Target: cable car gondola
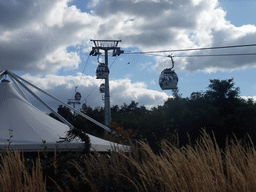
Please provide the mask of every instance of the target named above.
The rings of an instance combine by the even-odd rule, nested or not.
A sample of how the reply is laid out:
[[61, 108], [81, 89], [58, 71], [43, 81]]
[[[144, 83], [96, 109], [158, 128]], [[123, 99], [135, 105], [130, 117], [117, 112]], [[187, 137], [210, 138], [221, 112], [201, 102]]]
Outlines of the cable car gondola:
[[97, 68], [96, 73], [96, 78], [99, 79], [106, 79], [108, 77], [109, 71], [108, 66], [102, 63], [100, 63]]
[[109, 71], [108, 67], [105, 63], [101, 63], [99, 60], [99, 56], [100, 56], [99, 54], [97, 59], [99, 64], [96, 70], [96, 79], [107, 79], [108, 77]]
[[81, 94], [78, 92], [76, 92], [75, 96], [75, 100], [79, 100], [78, 101], [81, 99]]
[[75, 94], [74, 99], [68, 99], [68, 104], [70, 104], [68, 105], [73, 104], [73, 108], [75, 108], [75, 104], [81, 104], [80, 101], [82, 96], [81, 95], [79, 92], [76, 92], [77, 86], [75, 89], [76, 94], [75, 92]]
[[177, 89], [178, 79], [178, 77], [174, 70], [172, 70], [174, 66], [174, 62], [172, 58], [172, 56], [168, 56], [171, 58], [172, 62], [172, 68], [167, 68], [162, 71], [159, 78], [159, 84], [162, 90], [164, 90]]
[[105, 84], [103, 82], [100, 86], [99, 91], [100, 89], [100, 93], [105, 93]]

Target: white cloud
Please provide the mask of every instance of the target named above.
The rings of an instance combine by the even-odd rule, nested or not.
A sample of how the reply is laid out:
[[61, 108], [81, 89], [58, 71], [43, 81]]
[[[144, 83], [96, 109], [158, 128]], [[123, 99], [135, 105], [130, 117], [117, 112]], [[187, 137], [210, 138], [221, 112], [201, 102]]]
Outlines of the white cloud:
[[[154, 50], [164, 50], [188, 48], [218, 46], [242, 44], [248, 44], [254, 41], [256, 36], [256, 27], [253, 25], [245, 25], [237, 28], [225, 19], [226, 13], [218, 4], [218, 0], [183, 0], [179, 1], [159, 0], [142, 1], [142, 0], [131, 1], [123, 0], [91, 0], [88, 5], [90, 10], [87, 12], [83, 12], [78, 8], [72, 5], [72, 1], [66, 0], [34, 0], [24, 1], [18, 0], [16, 1], [5, 1], [0, 4], [0, 54], [1, 68], [5, 69], [36, 72], [36, 73], [45, 72], [55, 73], [63, 68], [68, 68], [72, 69], [77, 68], [80, 61], [77, 49], [66, 51], [70, 46], [88, 51], [91, 45], [89, 39], [123, 39], [121, 47], [136, 47], [143, 51]], [[230, 57], [222, 58], [216, 62], [216, 57], [208, 57], [206, 58], [186, 58], [180, 59], [181, 63], [177, 70], [202, 71], [213, 72], [217, 70], [228, 70], [242, 67], [243, 66], [250, 67], [255, 65], [253, 57]], [[254, 47], [230, 50], [233, 53], [255, 51]], [[202, 54], [218, 54], [224, 50], [210, 50], [199, 53]], [[155, 68], [163, 68], [165, 61], [159, 61]], [[196, 54], [199, 52], [190, 52], [186, 54]], [[178, 55], [181, 53], [174, 53]]]
[[[72, 95], [74, 94], [75, 88], [80, 83], [80, 85], [77, 90], [82, 94], [82, 101], [87, 100], [87, 105], [90, 105], [92, 107], [103, 106], [102, 96], [99, 92], [99, 85], [104, 81], [98, 80], [94, 77], [90, 76], [83, 76], [81, 80], [81, 74], [77, 74], [77, 76], [60, 76], [51, 74], [43, 76], [32, 76], [27, 74], [23, 76], [23, 78], [40, 88], [46, 91], [65, 102], [69, 99], [71, 99]], [[166, 93], [147, 89], [146, 83], [141, 82], [133, 83], [128, 79], [121, 79], [110, 81], [110, 85], [111, 105], [117, 105], [121, 106], [124, 102], [125, 103], [129, 104], [133, 99], [140, 104], [150, 108], [154, 106], [163, 105], [168, 98], [169, 97]], [[50, 100], [49, 104], [55, 108], [58, 108], [56, 102]], [[36, 91], [44, 98], [46, 97]]]
[[247, 101], [250, 99], [254, 102], [256, 102], [256, 96], [241, 96], [239, 97]]
[[[37, 73], [44, 72], [49, 72], [54, 73], [63, 68], [68, 68], [73, 69], [77, 67], [80, 61], [79, 55], [75, 52], [66, 51], [69, 46], [75, 46], [84, 42], [82, 41], [88, 41], [89, 37], [92, 32], [90, 23], [95, 21], [89, 13], [83, 13], [74, 6], [67, 6], [68, 0], [58, 0], [46, 1], [32, 0], [30, 1], [10, 1], [6, 1], [0, 4], [0, 53], [1, 69], [4, 69], [35, 72]], [[89, 36], [84, 35], [85, 33]]]
[[57, 71], [62, 68], [68, 68], [72, 69], [73, 68], [77, 68], [79, 63], [80, 63], [80, 58], [76, 52], [66, 52], [68, 51], [64, 48], [66, 47], [60, 47], [52, 53], [47, 54], [43, 60], [39, 62], [40, 63], [36, 66], [41, 70], [45, 70], [51, 68], [52, 71]]
[[[69, 0], [29, 0], [25, 1], [16, 0], [14, 1], [4, 1], [0, 3], [0, 68], [15, 71], [21, 71], [26, 73], [39, 74], [38, 76], [25, 75], [25, 77], [53, 93], [55, 93], [65, 100], [71, 95], [79, 76], [57, 76], [56, 74], [64, 69], [72, 70], [77, 69], [82, 59], [80, 54], [90, 51], [92, 45], [89, 39], [121, 39], [123, 43], [119, 44], [123, 48], [130, 48], [143, 51], [168, 50], [189, 48], [249, 44], [256, 41], [256, 25], [245, 25], [238, 27], [226, 20], [226, 12], [220, 7], [217, 0], [182, 0], [178, 1], [162, 0], [92, 0], [88, 2], [87, 12], [83, 12]], [[195, 57], [183, 58], [177, 57], [183, 54], [211, 54], [256, 52], [254, 47], [233, 49], [209, 50], [198, 52], [174, 52], [175, 71], [203, 71], [208, 73], [252, 67], [256, 66], [255, 58], [250, 56], [228, 57]], [[129, 103], [131, 99], [147, 106], [162, 104], [168, 96], [164, 93], [147, 89], [146, 85], [142, 83], [132, 83], [127, 79], [111, 81], [111, 96], [113, 104]], [[171, 66], [170, 58], [162, 57], [155, 57], [151, 62], [145, 61], [146, 66], [140, 64], [140, 68], [149, 67], [153, 70], [159, 71]], [[85, 76], [81, 88], [86, 89], [83, 95], [89, 94], [99, 81], [90, 76]], [[100, 93], [92, 93], [90, 101], [94, 107], [102, 104]], [[65, 90], [65, 94], [61, 94], [61, 89]], [[131, 64], [136, 63], [132, 59]]]
[[[246, 44], [254, 42], [256, 35], [256, 27], [253, 25], [247, 25], [236, 27], [226, 20], [226, 12], [220, 7], [217, 0], [197, 0], [191, 1], [187, 0], [179, 1], [166, 1], [162, 0], [156, 1], [141, 1], [110, 0], [102, 2], [95, 3], [94, 11], [96, 16], [101, 17], [104, 22], [99, 25], [98, 31], [99, 36], [106, 38], [118, 38], [123, 39], [122, 46], [132, 46], [138, 47], [144, 51], [181, 49], [186, 48], [207, 47]], [[212, 72], [230, 70], [238, 68], [255, 66], [254, 57], [203, 57], [175, 59], [178, 61], [177, 70], [199, 71]], [[205, 54], [234, 53], [255, 52], [255, 47], [225, 50], [212, 50], [197, 52], [187, 52], [186, 54], [192, 55], [197, 54]], [[155, 69], [164, 68], [167, 59], [158, 59]], [[183, 53], [176, 52], [173, 54], [178, 56]]]
[[168, 95], [166, 93], [147, 89], [147, 87], [145, 83], [141, 82], [133, 83], [128, 79], [123, 79], [119, 80], [111, 81], [111, 86], [110, 86], [112, 97], [111, 101], [119, 105], [123, 103], [130, 103], [130, 101], [134, 100], [140, 104], [145, 106], [149, 108], [153, 106], [162, 105], [163, 105], [166, 100], [168, 99]]

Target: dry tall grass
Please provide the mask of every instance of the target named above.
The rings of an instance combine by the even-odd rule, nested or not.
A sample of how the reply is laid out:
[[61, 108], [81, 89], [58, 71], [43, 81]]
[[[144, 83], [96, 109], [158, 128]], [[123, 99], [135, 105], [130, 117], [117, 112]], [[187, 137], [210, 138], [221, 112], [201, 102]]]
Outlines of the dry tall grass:
[[[204, 133], [200, 141], [194, 146], [190, 146], [179, 148], [166, 141], [162, 143], [163, 148], [161, 153], [156, 155], [146, 143], [140, 142], [138, 147], [133, 148], [135, 149], [127, 155], [119, 151], [113, 152], [108, 156], [99, 154], [80, 156], [84, 159], [72, 160], [68, 163], [70, 171], [66, 171], [66, 175], [56, 175], [56, 178], [65, 178], [65, 183], [56, 183], [55, 191], [129, 191], [138, 191], [142, 192], [157, 191], [191, 191], [195, 192], [208, 191], [223, 192], [227, 191], [231, 192], [256, 191], [256, 151], [252, 144], [244, 146], [238, 141], [232, 142], [223, 152], [218, 146], [214, 140], [208, 134]], [[44, 181], [39, 158], [30, 171], [24, 166], [24, 159], [18, 152], [10, 153], [9, 151], [7, 155], [1, 156], [2, 162], [0, 169], [0, 191], [7, 192], [13, 191], [17, 192], [22, 191], [45, 191], [50, 188]]]
[[194, 146], [189, 146], [182, 148], [178, 148], [164, 140], [162, 153], [159, 155], [154, 154], [150, 147], [145, 143], [141, 142], [140, 147], [134, 152], [126, 155], [120, 152], [112, 153], [110, 158], [103, 155], [86, 157], [84, 160], [84, 165], [79, 165], [75, 162], [72, 163], [80, 173], [80, 181], [73, 177], [71, 173], [67, 173], [79, 191], [85, 187], [92, 191], [154, 191], [208, 191], [234, 191], [256, 191], [256, 155], [254, 147], [244, 147], [238, 142], [234, 142], [224, 151], [220, 150], [215, 141], [210, 138], [205, 132], [200, 141]]
[[24, 159], [19, 152], [12, 152], [12, 153], [8, 151], [7, 154], [1, 156], [0, 177], [0, 191], [3, 192], [45, 192], [46, 190], [46, 184], [43, 179], [43, 174], [41, 169], [40, 160], [38, 158], [36, 162], [31, 171], [25, 167], [25, 161]]

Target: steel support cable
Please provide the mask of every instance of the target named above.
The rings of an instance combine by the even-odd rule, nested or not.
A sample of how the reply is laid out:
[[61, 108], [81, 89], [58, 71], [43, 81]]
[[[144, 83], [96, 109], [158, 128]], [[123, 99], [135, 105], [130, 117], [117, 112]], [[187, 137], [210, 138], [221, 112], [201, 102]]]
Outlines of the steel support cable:
[[72, 96], [71, 98], [73, 98], [75, 94], [77, 89], [80, 85], [82, 78], [84, 74], [84, 72], [88, 64], [88, 63], [90, 56], [89, 54], [88, 56], [84, 66], [83, 70], [78, 83], [76, 87], [75, 86], [75, 91]]
[[[174, 57], [212, 57], [217, 56], [215, 57], [228, 56], [251, 56], [256, 55], [256, 53], [237, 53], [233, 54], [231, 53], [229, 54], [216, 54], [208, 55], [210, 54], [204, 55], [185, 55], [171, 56]], [[145, 54], [147, 55], [154, 56], [169, 57], [169, 56], [164, 55], [152, 54]]]
[[202, 48], [204, 47], [198, 48], [194, 48], [180, 49], [168, 50], [152, 51], [143, 52], [141, 51], [142, 52], [138, 52], [122, 53], [125, 54], [148, 54], [153, 53], [170, 52], [176, 52], [193, 51], [207, 50], [216, 49], [221, 49], [236, 48], [247, 47], [251, 47], [256, 46], [256, 44], [245, 44], [243, 45], [224, 46], [210, 47]]
[[256, 55], [256, 53], [240, 53], [236, 54], [220, 54], [206, 55], [187, 55], [181, 56], [183, 55], [179, 56], [174, 56], [177, 57], [210, 57], [215, 56], [219, 57], [224, 56], [249, 56]]
[[88, 95], [85, 100], [87, 101], [87, 99], [95, 90], [102, 82], [104, 80], [101, 80], [99, 84], [96, 85], [93, 89]]
[[38, 96], [33, 92], [25, 85], [19, 80], [20, 78], [18, 80], [18, 76], [9, 71], [6, 71], [9, 76], [15, 79], [16, 83], [17, 82], [32, 95], [40, 102], [52, 112], [64, 123], [70, 127], [72, 129], [74, 129], [74, 126], [71, 124], [64, 118], [60, 115], [52, 108], [46, 103]]
[[9, 76], [10, 78], [15, 85], [19, 92], [20, 92], [24, 99], [30, 103], [31, 103], [25, 94], [19, 86], [17, 82], [15, 80], [10, 74]]
[[36, 89], [48, 96], [62, 104], [66, 107], [73, 111], [90, 121], [94, 123], [100, 127], [104, 129], [109, 132], [111, 132], [111, 130], [106, 126], [97, 121], [85, 114], [75, 109], [69, 105], [55, 97], [50, 94], [46, 92], [34, 85], [24, 79], [9, 71], [7, 71], [11, 74], [18, 79], [19, 79], [24, 82]]
[[112, 67], [115, 62], [117, 58], [116, 56], [114, 60], [112, 63], [109, 68], [110, 69]]
[[83, 71], [80, 77], [80, 79], [77, 87], [79, 87], [83, 76], [84, 74], [84, 72], [88, 64], [88, 63], [90, 56], [91, 55], [88, 55], [85, 65], [83, 69]]
[[5, 70], [4, 70], [0, 72], [0, 81], [2, 79], [5, 73]]
[[[88, 97], [94, 92], [97, 87], [99, 87], [103, 80], [101, 80], [99, 84], [96, 85], [93, 89], [88, 95], [85, 100], [87, 100]], [[112, 63], [109, 68], [110, 69], [113, 65], [117, 58], [116, 56], [114, 60]]]
[[[11, 76], [9, 76], [10, 78], [13, 82], [17, 88], [18, 90], [24, 98], [26, 100], [30, 103], [29, 99], [28, 99], [22, 90], [16, 82]], [[8, 71], [4, 70], [0, 72], [0, 81], [2, 78], [7, 72]]]

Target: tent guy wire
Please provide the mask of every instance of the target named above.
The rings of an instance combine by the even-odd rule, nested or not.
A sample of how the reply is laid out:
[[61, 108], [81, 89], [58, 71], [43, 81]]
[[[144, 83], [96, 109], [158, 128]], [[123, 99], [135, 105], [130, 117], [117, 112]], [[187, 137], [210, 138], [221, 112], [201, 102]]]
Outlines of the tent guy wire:
[[[111, 132], [110, 128], [109, 128], [106, 126], [97, 121], [85, 114], [75, 109], [69, 105], [53, 96], [50, 94], [46, 92], [34, 85], [22, 78], [11, 72], [11, 71], [6, 70], [0, 73], [0, 77], [2, 78], [5, 73], [6, 75], [6, 73], [12, 77], [20, 84], [35, 97], [41, 102], [46, 104], [46, 107], [50, 109], [53, 113], [53, 111], [58, 114], [57, 112], [56, 112], [41, 99], [37, 96], [34, 96], [36, 95], [31, 93], [33, 93], [32, 91], [30, 92], [28, 88], [25, 88], [26, 86], [20, 81], [22, 81], [34, 88], [48, 96], [57, 101], [66, 107], [75, 112], [75, 113], [80, 115], [90, 121], [94, 123], [105, 130], [109, 132]], [[69, 123], [72, 127], [74, 126]], [[66, 121], [65, 119], [64, 121]]]
[[[2, 74], [0, 71], [0, 77], [6, 76], [0, 83], [0, 120], [1, 124], [0, 131], [0, 147], [1, 151], [12, 150], [18, 150], [24, 152], [42, 152], [43, 147], [47, 147], [47, 152], [53, 152], [57, 149], [63, 151], [84, 151], [85, 145], [89, 147], [87, 141], [86, 143], [78, 138], [67, 138], [67, 134], [70, 130], [70, 127], [63, 123], [53, 118], [41, 111], [26, 100], [17, 90], [14, 83], [9, 81], [7, 77], [16, 81], [12, 76], [5, 71]], [[125, 151], [129, 150], [129, 146], [120, 145], [94, 136], [86, 133], [90, 140], [90, 150], [100, 152], [109, 152], [109, 151], [117, 148]]]
[[51, 107], [38, 96], [32, 91], [24, 84], [18, 79], [17, 78], [12, 72], [6, 71], [7, 74], [11, 77], [17, 82], [32, 95], [46, 107], [58, 117], [61, 121], [67, 125], [72, 129], [74, 129], [74, 126], [70, 124], [67, 120], [60, 115]]

